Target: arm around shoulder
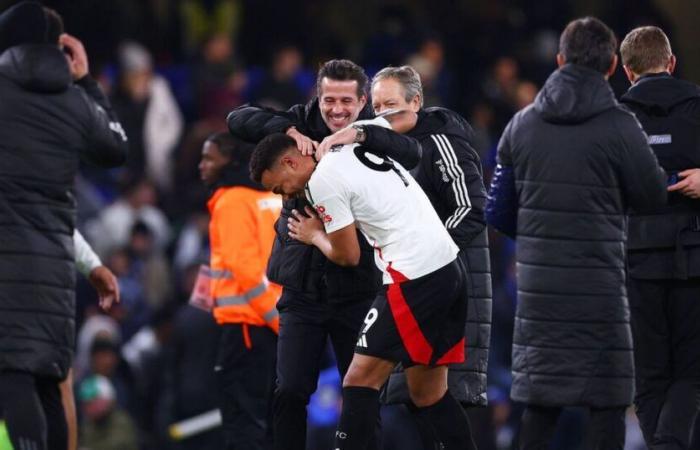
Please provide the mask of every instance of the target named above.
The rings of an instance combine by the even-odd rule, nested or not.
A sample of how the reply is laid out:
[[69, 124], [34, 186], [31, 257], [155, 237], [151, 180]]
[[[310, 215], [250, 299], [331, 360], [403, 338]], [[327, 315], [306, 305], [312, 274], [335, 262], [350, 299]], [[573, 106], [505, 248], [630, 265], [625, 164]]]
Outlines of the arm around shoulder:
[[417, 166], [421, 159], [422, 155], [422, 148], [420, 142], [409, 136], [398, 133], [392, 130], [375, 125], [365, 125], [366, 136], [363, 145], [376, 152], [387, 156], [398, 162], [408, 170], [410, 170]]
[[239, 138], [249, 142], [258, 142], [268, 135], [280, 132], [284, 132], [289, 128], [297, 124], [295, 118], [298, 117], [298, 108], [303, 108], [303, 105], [297, 105], [285, 112], [246, 104], [235, 109], [228, 114], [227, 119], [227, 123], [230, 133]]

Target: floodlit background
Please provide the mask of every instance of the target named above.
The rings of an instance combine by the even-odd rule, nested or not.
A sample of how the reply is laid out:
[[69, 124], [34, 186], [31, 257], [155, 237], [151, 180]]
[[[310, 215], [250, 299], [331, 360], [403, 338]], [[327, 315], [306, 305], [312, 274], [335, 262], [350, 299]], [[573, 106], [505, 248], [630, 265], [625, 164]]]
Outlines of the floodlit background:
[[[596, 15], [614, 29], [619, 39], [635, 26], [653, 24], [666, 30], [679, 61], [678, 75], [700, 83], [700, 2], [693, 0], [461, 0], [403, 1], [339, 0], [68, 0], [43, 2], [63, 15], [67, 31], [85, 42], [92, 71], [109, 94], [130, 140], [130, 159], [125, 168], [107, 171], [84, 166], [76, 185], [80, 229], [119, 279], [123, 300], [108, 316], [98, 312], [94, 291], [81, 279], [78, 294], [78, 349], [75, 369], [78, 406], [112, 396], [120, 419], [113, 436], [133, 436], [140, 449], [219, 448], [206, 443], [217, 431], [175, 443], [167, 435], [168, 424], [214, 409], [217, 399], [212, 370], [218, 329], [207, 315], [186, 305], [199, 264], [208, 262], [206, 191], [199, 180], [197, 166], [202, 143], [208, 134], [225, 129], [224, 117], [233, 108], [249, 101], [284, 109], [311, 98], [318, 65], [331, 58], [349, 58], [363, 66], [370, 76], [386, 65], [412, 64], [423, 78], [426, 106], [444, 106], [460, 112], [476, 130], [473, 144], [481, 156], [488, 182], [494, 164], [495, 148], [503, 128], [514, 113], [530, 103], [554, 66], [559, 34], [569, 20], [585, 15]], [[512, 242], [492, 233], [491, 238], [494, 297], [488, 408], [469, 411], [480, 450], [511, 448], [522, 410], [509, 401], [511, 337], [516, 296]], [[328, 449], [339, 405], [338, 379], [330, 350], [319, 390], [310, 408], [309, 449]], [[584, 414], [574, 409], [563, 415], [555, 449], [577, 449], [582, 439]], [[627, 449], [644, 449], [633, 414], [629, 414]], [[618, 96], [629, 86], [620, 68], [610, 82]], [[83, 433], [95, 432], [96, 424], [82, 416]], [[1, 10], [16, 2], [0, 0]]]

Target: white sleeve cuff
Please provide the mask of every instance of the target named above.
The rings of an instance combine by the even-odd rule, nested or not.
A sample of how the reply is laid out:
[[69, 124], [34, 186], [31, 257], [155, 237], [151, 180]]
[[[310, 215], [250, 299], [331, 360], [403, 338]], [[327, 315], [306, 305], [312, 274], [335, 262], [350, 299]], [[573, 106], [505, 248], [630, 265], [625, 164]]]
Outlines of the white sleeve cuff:
[[76, 228], [73, 235], [75, 248], [75, 261], [77, 270], [87, 277], [94, 269], [102, 265], [100, 258], [96, 254], [88, 243]]

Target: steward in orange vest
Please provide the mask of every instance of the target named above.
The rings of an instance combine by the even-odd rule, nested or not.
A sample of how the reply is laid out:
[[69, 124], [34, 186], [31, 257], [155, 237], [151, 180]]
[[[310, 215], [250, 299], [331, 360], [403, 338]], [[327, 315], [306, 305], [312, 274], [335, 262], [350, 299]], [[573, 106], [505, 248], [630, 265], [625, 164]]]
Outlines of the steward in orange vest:
[[276, 303], [281, 293], [281, 287], [267, 281], [265, 274], [275, 235], [274, 224], [278, 217], [282, 206], [282, 198], [266, 190], [249, 179], [248, 166], [253, 147], [225, 133], [218, 133], [211, 136], [204, 144], [199, 168], [202, 180], [211, 188], [211, 195], [207, 205], [211, 215], [209, 228], [211, 253], [210, 273], [211, 279], [211, 293], [214, 300], [214, 317], [223, 330], [215, 369], [219, 383], [224, 436], [227, 448], [265, 449], [269, 445], [267, 416], [274, 387], [277, 337], [279, 330], [279, 321]]

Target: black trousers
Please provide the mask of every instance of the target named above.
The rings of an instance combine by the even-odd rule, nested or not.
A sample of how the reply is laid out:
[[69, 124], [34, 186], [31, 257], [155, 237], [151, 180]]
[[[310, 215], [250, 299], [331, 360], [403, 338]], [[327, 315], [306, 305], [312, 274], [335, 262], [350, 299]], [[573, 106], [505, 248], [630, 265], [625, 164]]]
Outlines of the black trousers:
[[329, 337], [334, 350], [341, 379], [345, 375], [352, 359], [361, 326], [374, 298], [370, 297], [363, 301], [335, 305], [309, 304], [300, 299], [289, 298], [290, 293], [285, 293], [279, 303], [284, 305], [280, 311], [280, 332], [278, 344], [277, 383], [274, 398], [274, 450], [306, 450], [307, 413], [306, 408], [312, 393], [316, 390], [322, 355]]
[[[587, 439], [582, 448], [588, 450], [623, 450], [625, 439], [625, 408], [621, 407], [600, 409], [589, 408], [590, 415], [585, 435]], [[527, 405], [522, 416], [518, 449], [523, 450], [548, 450], [552, 439], [556, 430], [557, 422], [562, 411], [560, 407], [545, 407], [533, 405]]]
[[38, 377], [28, 373], [11, 371], [12, 372], [0, 372], [0, 417], [4, 417], [13, 447], [17, 450], [66, 450], [68, 442], [66, 419], [59, 387], [60, 380]]
[[221, 395], [222, 426], [226, 450], [267, 450], [271, 448], [271, 431], [270, 427], [272, 394], [274, 387], [277, 335], [268, 327], [261, 327], [236, 324], [227, 324], [222, 326], [222, 331], [215, 370]]
[[629, 279], [628, 292], [632, 315], [632, 326], [635, 348], [636, 382], [635, 404], [641, 428], [648, 446], [652, 449], [688, 449], [693, 425], [699, 408], [700, 382], [700, 278], [685, 280], [649, 280]]

